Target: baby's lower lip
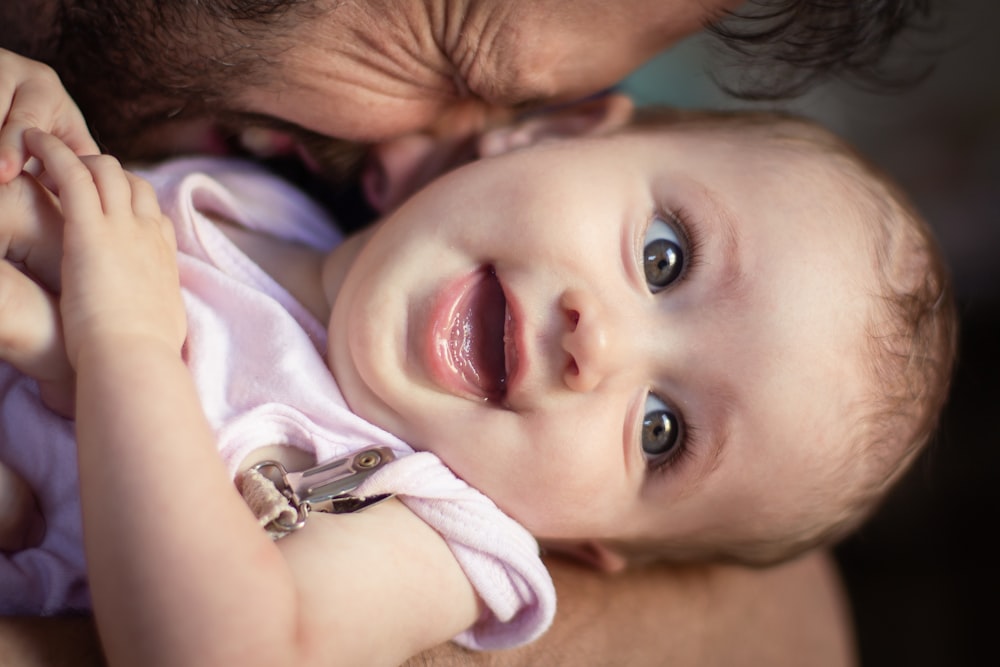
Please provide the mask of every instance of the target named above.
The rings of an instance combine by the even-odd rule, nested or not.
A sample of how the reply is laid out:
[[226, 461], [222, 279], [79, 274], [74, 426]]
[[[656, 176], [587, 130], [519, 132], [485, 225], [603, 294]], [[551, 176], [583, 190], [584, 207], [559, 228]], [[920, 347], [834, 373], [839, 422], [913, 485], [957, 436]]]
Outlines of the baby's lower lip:
[[426, 354], [428, 370], [433, 380], [450, 393], [479, 400], [502, 401], [509, 367], [506, 338], [509, 318], [503, 291], [490, 267], [484, 267], [454, 281], [441, 291], [432, 310]]

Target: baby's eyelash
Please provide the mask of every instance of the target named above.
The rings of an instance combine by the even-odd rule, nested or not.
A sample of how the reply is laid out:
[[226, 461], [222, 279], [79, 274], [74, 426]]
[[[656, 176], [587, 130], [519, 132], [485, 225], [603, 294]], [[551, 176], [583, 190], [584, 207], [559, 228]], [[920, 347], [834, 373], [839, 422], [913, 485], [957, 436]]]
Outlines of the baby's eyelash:
[[665, 475], [680, 466], [693, 457], [698, 449], [698, 444], [700, 436], [700, 430], [693, 426], [685, 423], [682, 432], [682, 438], [675, 453], [665, 460], [649, 468], [649, 472], [654, 475]]
[[[691, 223], [692, 215], [683, 207], [673, 207], [662, 209], [660, 214], [666, 219], [670, 219], [684, 238], [685, 266], [675, 285], [682, 283], [690, 278], [692, 273], [703, 262], [703, 241], [700, 229]], [[698, 451], [700, 430], [682, 418], [681, 438], [676, 453], [662, 461], [650, 467], [649, 472], [654, 475], [666, 475], [689, 460]]]
[[683, 272], [678, 278], [678, 283], [683, 282], [689, 278], [692, 271], [703, 262], [703, 242], [700, 229], [695, 225], [691, 224], [691, 216], [685, 207], [675, 207], [664, 213], [665, 217], [672, 218], [683, 236], [685, 241], [685, 266]]

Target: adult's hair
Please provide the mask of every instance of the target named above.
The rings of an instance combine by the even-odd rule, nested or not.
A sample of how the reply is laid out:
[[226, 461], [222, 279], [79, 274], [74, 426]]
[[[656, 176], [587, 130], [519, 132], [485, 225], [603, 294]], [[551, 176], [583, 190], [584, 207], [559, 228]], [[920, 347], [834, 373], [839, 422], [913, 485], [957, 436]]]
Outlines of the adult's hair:
[[733, 95], [746, 99], [776, 99], [798, 95], [820, 81], [835, 78], [842, 78], [872, 89], [894, 89], [915, 83], [929, 71], [926, 59], [901, 70], [903, 62], [887, 63], [890, 50], [902, 33], [932, 29], [932, 0], [750, 0], [744, 7], [708, 27], [730, 54], [738, 76], [733, 80], [727, 79], [720, 84]]
[[[276, 124], [272, 120], [249, 114], [236, 107], [234, 91], [270, 80], [285, 50], [296, 40], [296, 29], [324, 14], [324, 20], [336, 20], [336, 3], [322, 0], [20, 0], [0, 3], [0, 45], [53, 66], [91, 124], [95, 137], [105, 148], [124, 157], [160, 157], [147, 151], [142, 134], [151, 128], [182, 124], [189, 119], [207, 119], [235, 129], [252, 124]], [[880, 69], [891, 43], [910, 25], [929, 16], [931, 0], [751, 0], [744, 8], [709, 28], [738, 58], [740, 70], [749, 74], [726, 87], [735, 94], [752, 98], [790, 96], [831, 75], [887, 84], [889, 72]]]

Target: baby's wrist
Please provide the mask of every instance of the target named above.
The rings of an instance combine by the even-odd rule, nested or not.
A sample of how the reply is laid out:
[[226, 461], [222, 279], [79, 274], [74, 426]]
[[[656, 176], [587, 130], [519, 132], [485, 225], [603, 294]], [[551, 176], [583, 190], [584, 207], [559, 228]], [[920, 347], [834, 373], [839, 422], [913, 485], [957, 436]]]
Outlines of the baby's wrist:
[[78, 338], [67, 337], [67, 349], [72, 367], [79, 372], [85, 360], [93, 360], [99, 369], [103, 364], [116, 363], [142, 363], [146, 360], [161, 357], [181, 359], [181, 343], [176, 342], [159, 332], [152, 332], [128, 330], [116, 330], [111, 332], [105, 331], [96, 331]]

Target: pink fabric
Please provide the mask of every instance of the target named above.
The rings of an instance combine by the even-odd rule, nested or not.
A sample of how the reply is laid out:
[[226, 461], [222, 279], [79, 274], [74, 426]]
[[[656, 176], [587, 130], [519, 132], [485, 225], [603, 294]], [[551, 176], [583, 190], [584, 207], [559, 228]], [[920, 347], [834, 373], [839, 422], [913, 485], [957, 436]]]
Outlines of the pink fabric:
[[[351, 413], [324, 362], [327, 328], [239, 250], [203, 214], [214, 211], [247, 227], [325, 250], [339, 243], [339, 236], [321, 210], [298, 190], [251, 165], [212, 158], [173, 161], [144, 174], [156, 187], [164, 212], [174, 220], [180, 249], [179, 264], [189, 327], [184, 352], [209, 420], [217, 432], [220, 453], [234, 475], [244, 456], [263, 445], [288, 444], [313, 453], [320, 462], [372, 444], [392, 447], [400, 459], [366, 482], [365, 491], [393, 491], [415, 512], [443, 535], [489, 611], [456, 641], [472, 648], [505, 648], [532, 640], [549, 626], [555, 609], [554, 590], [533, 538], [485, 497], [453, 475], [433, 453], [416, 453], [403, 442]], [[0, 613], [51, 613], [88, 606], [72, 425], [42, 408], [33, 382], [0, 365], [2, 423], [0, 427], [0, 457], [30, 481], [41, 501], [49, 530], [41, 547], [0, 558]]]

